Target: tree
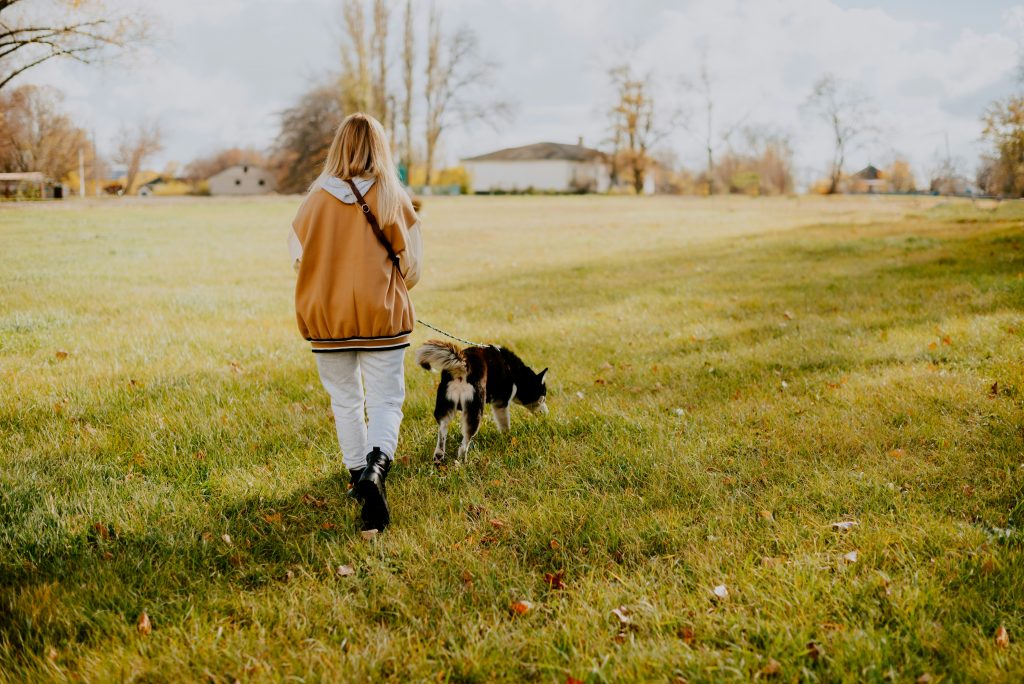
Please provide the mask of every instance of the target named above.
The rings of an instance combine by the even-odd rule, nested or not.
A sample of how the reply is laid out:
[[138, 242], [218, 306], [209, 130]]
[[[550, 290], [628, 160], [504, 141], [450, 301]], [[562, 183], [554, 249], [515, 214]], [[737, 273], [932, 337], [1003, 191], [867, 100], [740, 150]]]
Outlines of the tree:
[[384, 126], [394, 130], [391, 120], [390, 98], [388, 87], [388, 35], [390, 11], [386, 0], [374, 0], [373, 25], [373, 31], [371, 35], [370, 46], [374, 69], [372, 81], [372, 95], [373, 113]]
[[414, 91], [415, 49], [414, 19], [412, 7], [412, 0], [407, 0], [405, 11], [402, 57], [404, 97], [402, 107], [402, 119], [403, 139], [402, 152], [400, 157], [407, 170], [411, 170], [413, 159], [412, 126]]
[[343, 68], [340, 80], [343, 107], [346, 112], [362, 112], [373, 113], [373, 95], [370, 74], [370, 59], [366, 36], [366, 21], [362, 0], [343, 0], [342, 11], [345, 39], [342, 49], [342, 62]]
[[303, 192], [320, 172], [337, 127], [344, 117], [345, 110], [335, 82], [318, 85], [302, 96], [296, 105], [282, 112], [281, 131], [275, 144], [273, 164], [278, 170], [278, 187], [283, 192]]
[[984, 186], [986, 191], [995, 194], [1016, 197], [1024, 196], [1024, 96], [1017, 95], [993, 102], [983, 115], [983, 138], [991, 144], [992, 148], [982, 166]]
[[657, 127], [653, 94], [652, 78], [649, 74], [641, 75], [635, 73], [628, 59], [608, 71], [614, 94], [614, 104], [609, 112], [610, 126], [615, 147], [613, 154], [617, 177], [624, 166], [629, 173], [636, 194], [643, 193], [648, 168], [651, 163], [651, 149], [664, 133]]
[[847, 153], [853, 146], [877, 131], [871, 120], [875, 117], [875, 108], [869, 97], [850, 84], [843, 81], [831, 74], [826, 74], [817, 81], [804, 105], [805, 110], [816, 116], [828, 124], [832, 133], [834, 148], [829, 174], [828, 195], [838, 192]]
[[62, 180], [78, 167], [79, 155], [90, 150], [86, 132], [77, 126], [61, 109], [63, 95], [54, 88], [25, 85], [0, 92], [0, 171], [11, 172], [41, 171], [54, 180]]
[[775, 195], [789, 193], [793, 187], [793, 154], [789, 136], [782, 132], [761, 126], [746, 126], [740, 130], [741, 141], [739, 148], [734, 148], [730, 141], [728, 149], [720, 156], [714, 167], [713, 177], [719, 188], [726, 188], [729, 192], [754, 195]]
[[904, 193], [914, 192], [916, 189], [916, 182], [912, 170], [908, 161], [901, 157], [896, 157], [884, 174], [889, 181], [893, 192]]
[[428, 23], [426, 76], [425, 91], [425, 150], [426, 184], [430, 185], [433, 179], [433, 168], [439, 140], [446, 129], [456, 125], [467, 126], [480, 121], [492, 124], [510, 117], [511, 107], [507, 102], [496, 100], [481, 100], [481, 92], [489, 88], [495, 65], [483, 59], [480, 54], [477, 35], [465, 26], [448, 35], [443, 32], [440, 13], [432, 4]]
[[119, 136], [120, 140], [116, 148], [113, 158], [115, 163], [123, 164], [126, 168], [125, 193], [131, 193], [139, 173], [147, 160], [163, 149], [162, 132], [158, 124], [148, 122], [139, 124], [133, 128], [123, 127]]
[[45, 3], [16, 0], [0, 0], [0, 91], [24, 72], [53, 58], [69, 58], [82, 63], [91, 63], [106, 56], [112, 51], [145, 38], [147, 34], [147, 27], [136, 11], [113, 12], [96, 0], [55, 0]]

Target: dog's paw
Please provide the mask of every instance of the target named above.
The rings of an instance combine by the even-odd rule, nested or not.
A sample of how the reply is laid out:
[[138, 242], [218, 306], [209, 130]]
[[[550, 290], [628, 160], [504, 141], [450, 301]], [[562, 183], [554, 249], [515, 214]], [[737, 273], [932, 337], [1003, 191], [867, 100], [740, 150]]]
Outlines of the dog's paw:
[[443, 450], [436, 450], [433, 455], [434, 464], [438, 466], [445, 464], [446, 456]]

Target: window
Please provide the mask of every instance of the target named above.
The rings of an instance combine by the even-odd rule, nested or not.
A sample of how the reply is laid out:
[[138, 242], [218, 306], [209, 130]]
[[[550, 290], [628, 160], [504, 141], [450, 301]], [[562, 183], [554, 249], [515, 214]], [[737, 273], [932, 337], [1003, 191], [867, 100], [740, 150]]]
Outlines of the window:
[[235, 181], [235, 185], [238, 186], [242, 185], [241, 184], [241, 180], [240, 179], [236, 179]]
[[244, 167], [243, 165], [243, 173], [248, 173], [249, 168], [246, 164]]
[[264, 186], [265, 185], [265, 181], [264, 179], [260, 179], [258, 182], [259, 187], [260, 186]]

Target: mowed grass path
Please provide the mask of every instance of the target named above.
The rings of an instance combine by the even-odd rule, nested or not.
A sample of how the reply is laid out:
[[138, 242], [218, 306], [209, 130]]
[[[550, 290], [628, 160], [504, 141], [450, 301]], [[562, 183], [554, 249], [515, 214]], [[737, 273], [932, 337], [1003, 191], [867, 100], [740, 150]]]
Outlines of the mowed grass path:
[[[835, 681], [1017, 681], [1024, 679], [1024, 228], [1024, 207], [1008, 203], [995, 210], [929, 200], [572, 198], [428, 198], [425, 212], [426, 274], [414, 297], [420, 317], [470, 338], [510, 346], [536, 367], [550, 366], [550, 416], [541, 420], [516, 409], [510, 435], [485, 424], [467, 464], [440, 474], [431, 466], [433, 376], [407, 364], [408, 394], [399, 461], [389, 482], [395, 526], [371, 543], [360, 538], [315, 360], [295, 330], [284, 234], [298, 200], [110, 202], [0, 208], [0, 680], [113, 681], [677, 681]], [[136, 622], [145, 611], [153, 632], [140, 635]], [[517, 600], [533, 604], [523, 616], [509, 611]], [[1010, 634], [1008, 647], [995, 642], [1000, 625]]]

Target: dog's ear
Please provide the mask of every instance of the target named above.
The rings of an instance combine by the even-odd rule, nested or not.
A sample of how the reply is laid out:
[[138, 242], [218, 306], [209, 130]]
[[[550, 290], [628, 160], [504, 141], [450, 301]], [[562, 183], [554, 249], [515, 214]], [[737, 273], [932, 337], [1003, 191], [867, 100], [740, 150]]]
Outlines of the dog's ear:
[[544, 368], [537, 376], [539, 380], [542, 384], [545, 384], [545, 378], [547, 371], [548, 373], [548, 368]]

